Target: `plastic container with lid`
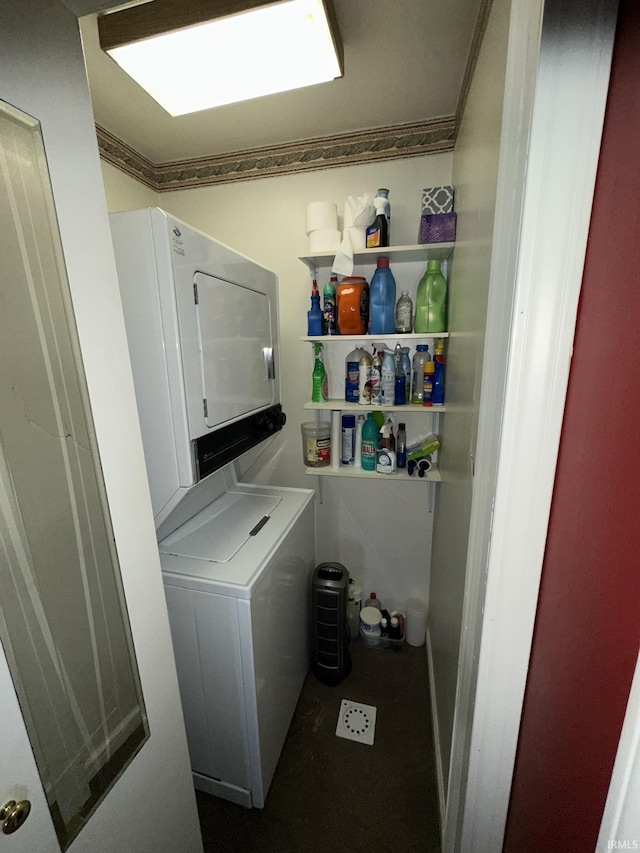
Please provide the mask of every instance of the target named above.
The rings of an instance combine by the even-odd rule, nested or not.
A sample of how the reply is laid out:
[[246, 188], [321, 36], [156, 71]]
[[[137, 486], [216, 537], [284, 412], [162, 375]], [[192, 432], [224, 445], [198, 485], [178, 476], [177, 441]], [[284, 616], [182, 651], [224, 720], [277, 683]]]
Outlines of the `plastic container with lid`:
[[303, 461], [306, 467], [322, 467], [329, 466], [331, 461], [331, 425], [327, 422], [306, 422], [301, 425], [303, 452]]
[[369, 334], [385, 335], [394, 333], [395, 325], [396, 281], [389, 267], [389, 258], [381, 255], [377, 260], [377, 267], [371, 281], [369, 297], [370, 302], [369, 311]]
[[380, 644], [381, 630], [381, 612], [377, 608], [365, 606], [360, 612], [360, 634], [362, 638], [367, 644], [376, 645]]
[[369, 314], [369, 285], [364, 277], [351, 276], [343, 278], [337, 288], [336, 294], [337, 327], [340, 335], [360, 335], [367, 334]]

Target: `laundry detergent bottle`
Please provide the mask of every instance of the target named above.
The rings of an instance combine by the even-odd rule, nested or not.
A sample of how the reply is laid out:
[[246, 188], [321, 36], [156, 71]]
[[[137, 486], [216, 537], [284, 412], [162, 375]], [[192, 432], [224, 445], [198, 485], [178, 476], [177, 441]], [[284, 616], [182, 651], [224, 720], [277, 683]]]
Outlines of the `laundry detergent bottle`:
[[419, 282], [417, 292], [414, 325], [414, 332], [422, 334], [446, 331], [446, 306], [447, 286], [445, 278], [442, 274], [439, 260], [428, 260], [426, 271]]
[[369, 291], [370, 304], [369, 309], [369, 334], [381, 335], [394, 334], [395, 328], [396, 281], [389, 267], [389, 258], [381, 255], [377, 260], [377, 267], [371, 280]]

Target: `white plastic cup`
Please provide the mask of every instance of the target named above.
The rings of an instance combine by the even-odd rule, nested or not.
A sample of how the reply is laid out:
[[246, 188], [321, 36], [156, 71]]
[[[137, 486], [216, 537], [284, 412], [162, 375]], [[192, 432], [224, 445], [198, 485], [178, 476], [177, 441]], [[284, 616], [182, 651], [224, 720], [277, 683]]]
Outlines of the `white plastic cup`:
[[427, 604], [423, 600], [415, 598], [407, 601], [405, 620], [405, 639], [408, 644], [416, 647], [421, 646], [425, 643], [427, 614]]

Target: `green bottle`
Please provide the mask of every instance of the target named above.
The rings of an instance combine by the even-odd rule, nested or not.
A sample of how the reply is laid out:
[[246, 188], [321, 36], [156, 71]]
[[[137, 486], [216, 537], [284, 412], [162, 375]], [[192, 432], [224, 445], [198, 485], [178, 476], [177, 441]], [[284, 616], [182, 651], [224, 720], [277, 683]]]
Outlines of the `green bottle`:
[[315, 343], [315, 361], [312, 376], [312, 402], [320, 403], [328, 400], [328, 381], [323, 361], [322, 348], [322, 343]]
[[416, 300], [414, 327], [414, 332], [423, 334], [441, 332], [446, 331], [446, 305], [447, 285], [438, 260], [428, 260], [427, 268], [418, 285]]

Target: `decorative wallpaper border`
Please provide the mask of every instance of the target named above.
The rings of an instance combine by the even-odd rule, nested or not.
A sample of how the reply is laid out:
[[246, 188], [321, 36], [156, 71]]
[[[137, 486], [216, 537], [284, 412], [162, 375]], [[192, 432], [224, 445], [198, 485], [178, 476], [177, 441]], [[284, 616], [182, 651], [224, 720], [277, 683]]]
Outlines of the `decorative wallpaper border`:
[[493, 0], [481, 0], [455, 116], [413, 124], [400, 125], [309, 140], [267, 148], [259, 148], [222, 155], [163, 164], [154, 164], [103, 128], [96, 126], [100, 157], [157, 192], [184, 189], [363, 163], [452, 151], [464, 109]]
[[451, 151], [455, 140], [455, 121], [454, 116], [421, 123], [389, 127], [322, 138], [267, 148], [261, 148], [204, 158], [164, 164], [154, 164], [104, 129], [96, 125], [100, 157], [157, 192], [170, 191], [307, 171]]

